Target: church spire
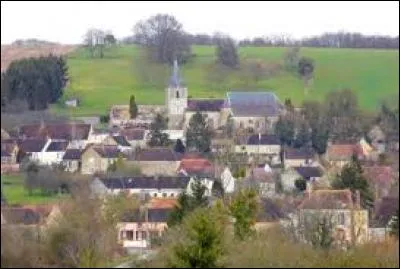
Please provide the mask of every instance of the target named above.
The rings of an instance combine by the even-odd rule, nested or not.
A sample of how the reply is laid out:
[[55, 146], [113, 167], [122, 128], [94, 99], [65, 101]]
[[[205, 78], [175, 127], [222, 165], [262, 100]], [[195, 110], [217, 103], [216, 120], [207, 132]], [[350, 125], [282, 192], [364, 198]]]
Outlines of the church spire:
[[183, 82], [180, 76], [179, 72], [179, 68], [177, 59], [175, 58], [173, 65], [173, 70], [169, 83], [169, 87], [176, 88], [178, 88], [182, 86], [182, 82]]

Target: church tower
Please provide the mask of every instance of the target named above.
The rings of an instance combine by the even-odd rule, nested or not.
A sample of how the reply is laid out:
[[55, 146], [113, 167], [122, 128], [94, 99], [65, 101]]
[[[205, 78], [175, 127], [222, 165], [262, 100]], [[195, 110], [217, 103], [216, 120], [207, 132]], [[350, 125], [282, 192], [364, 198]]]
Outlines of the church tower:
[[173, 72], [170, 78], [168, 86], [166, 90], [166, 104], [168, 112], [169, 119], [176, 118], [183, 118], [187, 105], [187, 89], [184, 85], [179, 73], [179, 69], [177, 60], [175, 59], [173, 66]]

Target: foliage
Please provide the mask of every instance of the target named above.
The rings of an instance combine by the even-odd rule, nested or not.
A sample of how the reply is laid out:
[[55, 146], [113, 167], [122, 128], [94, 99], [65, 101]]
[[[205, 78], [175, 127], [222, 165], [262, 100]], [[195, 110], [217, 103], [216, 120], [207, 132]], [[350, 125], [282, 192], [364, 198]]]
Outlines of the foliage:
[[138, 108], [135, 100], [135, 96], [133, 95], [131, 95], [129, 103], [129, 108], [130, 118], [133, 119], [137, 117], [138, 113]]
[[299, 178], [295, 180], [295, 187], [300, 191], [305, 191], [307, 187], [307, 183], [305, 179], [301, 178]]
[[284, 117], [281, 116], [276, 123], [275, 128], [275, 132], [277, 136], [278, 136], [280, 140], [282, 145], [291, 145], [295, 134], [295, 127], [294, 123], [290, 118]]
[[285, 69], [289, 72], [296, 72], [298, 68], [299, 64], [299, 61], [300, 47], [294, 47], [286, 49], [284, 56], [284, 63]]
[[183, 232], [185, 236], [184, 240], [174, 245], [172, 249], [172, 255], [167, 259], [168, 267], [173, 268], [189, 267], [192, 268], [215, 268], [222, 267], [221, 260], [224, 253], [223, 244], [224, 223], [220, 221], [219, 216], [208, 209], [203, 208], [195, 211], [184, 221], [183, 228]]
[[188, 149], [195, 149], [201, 152], [206, 152], [210, 151], [211, 141], [211, 132], [206, 122], [206, 116], [197, 111], [190, 119], [186, 134], [186, 144]]
[[30, 110], [42, 110], [47, 109], [49, 104], [54, 104], [63, 94], [63, 90], [66, 85], [68, 78], [68, 69], [65, 60], [61, 57], [51, 55], [46, 57], [21, 59], [13, 62], [10, 65], [2, 76], [1, 80], [2, 90], [1, 89], [2, 97], [2, 110], [6, 105], [7, 103], [15, 100], [26, 101]]
[[257, 193], [253, 190], [248, 190], [240, 190], [235, 196], [229, 207], [231, 215], [235, 219], [234, 226], [234, 231], [235, 235], [238, 239], [243, 240], [253, 234], [252, 226], [255, 224], [258, 207]]
[[59, 192], [66, 189], [69, 183], [68, 176], [65, 172], [58, 171], [55, 169], [44, 167], [40, 167], [34, 163], [29, 163], [26, 168], [24, 184], [30, 195], [31, 195], [35, 189], [39, 189], [42, 195], [51, 195]]
[[232, 68], [237, 68], [239, 65], [239, 58], [236, 45], [233, 39], [227, 36], [226, 37], [222, 36], [218, 37], [217, 46], [217, 62], [225, 66]]
[[180, 153], [184, 153], [185, 151], [185, 146], [184, 146], [182, 141], [180, 140], [182, 139], [177, 139], [174, 149], [174, 151]]
[[180, 64], [186, 62], [191, 55], [191, 48], [185, 33], [182, 28], [182, 24], [178, 22], [174, 16], [166, 14], [158, 14], [151, 17], [145, 21], [140, 21], [133, 28], [136, 41], [140, 44], [146, 46], [151, 52], [154, 59], [160, 63], [168, 63], [172, 64], [175, 58], [176, 58]]
[[366, 209], [370, 209], [373, 207], [374, 197], [368, 182], [365, 178], [363, 174], [363, 170], [359, 161], [355, 154], [352, 158], [352, 161], [344, 166], [341, 172], [337, 177], [332, 184], [332, 187], [336, 189], [347, 189], [347, 188], [351, 190], [353, 195], [353, 201], [355, 200], [355, 196], [357, 189], [360, 193], [360, 198], [361, 206]]
[[88, 29], [84, 36], [84, 45], [90, 52], [90, 54], [92, 58], [96, 57], [103, 58], [104, 56], [104, 48], [107, 42], [110, 42], [113, 36], [107, 35], [106, 37], [106, 33], [103, 30], [94, 28], [89, 28], [91, 29]]
[[314, 71], [314, 61], [310, 58], [305, 57], [301, 57], [298, 63], [298, 71], [299, 75], [306, 79], [309, 79], [312, 75]]
[[127, 212], [131, 212], [139, 208], [139, 198], [133, 195], [128, 195], [122, 192], [117, 195], [111, 195], [106, 198], [103, 205], [103, 214], [105, 221], [106, 221], [112, 224], [116, 224], [123, 216]]
[[311, 136], [309, 127], [307, 123], [303, 121], [301, 124], [299, 129], [295, 137], [293, 145], [294, 147], [299, 148], [304, 146], [308, 146], [310, 141], [311, 141]]
[[106, 115], [100, 115], [100, 123], [108, 123], [110, 119], [110, 117], [107, 113]]
[[152, 147], [169, 146], [171, 142], [169, 139], [169, 135], [166, 133], [164, 133], [161, 131], [167, 129], [167, 119], [162, 116], [161, 114], [157, 114], [156, 117], [152, 123], [151, 122], [149, 137], [150, 135], [150, 139], [148, 143], [150, 147]]
[[320, 128], [313, 128], [311, 134], [311, 140], [313, 149], [320, 155], [325, 153], [326, 152], [329, 136], [329, 130], [324, 126], [320, 126]]

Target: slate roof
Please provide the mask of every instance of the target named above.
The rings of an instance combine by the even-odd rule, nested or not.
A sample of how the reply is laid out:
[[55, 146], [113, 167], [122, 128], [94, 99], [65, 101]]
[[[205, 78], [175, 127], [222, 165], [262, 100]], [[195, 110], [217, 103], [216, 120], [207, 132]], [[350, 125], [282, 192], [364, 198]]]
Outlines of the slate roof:
[[312, 149], [304, 148], [286, 148], [285, 151], [285, 159], [310, 159], [314, 157], [314, 152]]
[[40, 220], [40, 217], [39, 213], [38, 213], [33, 210], [29, 208], [11, 207], [4, 207], [0, 210], [7, 224], [22, 224], [27, 225], [38, 224]]
[[321, 169], [317, 167], [302, 166], [300, 167], [293, 167], [297, 172], [298, 173], [304, 178], [317, 177], [321, 177], [322, 175], [322, 171]]
[[124, 129], [120, 132], [128, 141], [135, 140], [143, 140], [145, 135], [145, 129]]
[[278, 221], [278, 220], [286, 217], [286, 215], [282, 208], [275, 202], [270, 199], [262, 199], [260, 202], [260, 209], [257, 214], [256, 218], [258, 222], [266, 221], [269, 222], [274, 221]]
[[235, 117], [270, 116], [278, 116], [282, 106], [279, 101], [275, 94], [271, 92], [262, 91], [258, 92], [247, 92], [233, 91], [227, 93], [227, 105], [231, 108], [232, 112]]
[[173, 177], [171, 176], [167, 177], [163, 177], [139, 176], [134, 177], [118, 177], [102, 178], [100, 179], [103, 183], [108, 189], [185, 189], [191, 177], [177, 177], [179, 176]]
[[137, 161], [179, 161], [181, 157], [180, 158], [181, 155], [175, 153], [172, 149], [168, 148], [150, 148], [148, 149], [144, 149], [136, 153], [137, 154], [133, 158]]
[[43, 139], [23, 139], [25, 140], [20, 140], [18, 144], [20, 150], [27, 153], [30, 152], [41, 152], [45, 145], [46, 145], [47, 141]]
[[261, 135], [261, 139], [259, 141], [259, 137], [260, 138], [258, 134], [254, 134], [249, 137], [247, 141], [247, 145], [280, 145], [280, 141], [278, 136], [274, 135], [264, 134]]
[[399, 206], [399, 198], [397, 197], [384, 197], [379, 201], [378, 200], [377, 204], [373, 221], [374, 223], [384, 227], [387, 225], [390, 220], [392, 216], [396, 214], [396, 210], [398, 210]]
[[107, 145], [95, 145], [97, 146], [93, 146], [93, 150], [97, 152], [102, 158], [118, 158], [120, 152], [117, 146]]
[[79, 139], [86, 140], [88, 137], [91, 128], [91, 124], [73, 123], [62, 123], [58, 124], [47, 124], [43, 126], [40, 124], [24, 125], [19, 128], [20, 136], [24, 136], [27, 138], [43, 138], [47, 136], [53, 139], [65, 139], [63, 140]]
[[118, 145], [123, 146], [131, 146], [124, 136], [120, 135], [115, 135], [117, 136], [113, 136], [113, 138]]
[[[148, 222], [167, 222], [168, 217], [169, 215], [172, 211], [172, 209], [168, 208], [149, 208], [148, 211]], [[140, 211], [139, 209], [137, 210], [125, 213], [121, 219], [121, 221], [126, 222], [145, 222], [146, 220], [146, 211], [144, 210]]]
[[348, 189], [343, 190], [316, 190], [311, 192], [310, 196], [309, 198], [307, 193], [303, 201], [299, 206], [299, 209], [349, 209], [353, 207], [352, 192]]
[[80, 160], [82, 152], [80, 149], [67, 149], [63, 157], [63, 160]]
[[208, 111], [217, 112], [221, 110], [221, 108], [223, 108], [225, 100], [223, 99], [188, 99], [187, 102], [187, 110], [190, 111]]
[[69, 143], [70, 142], [64, 141], [52, 141], [49, 145], [46, 150], [48, 152], [56, 152], [65, 151]]

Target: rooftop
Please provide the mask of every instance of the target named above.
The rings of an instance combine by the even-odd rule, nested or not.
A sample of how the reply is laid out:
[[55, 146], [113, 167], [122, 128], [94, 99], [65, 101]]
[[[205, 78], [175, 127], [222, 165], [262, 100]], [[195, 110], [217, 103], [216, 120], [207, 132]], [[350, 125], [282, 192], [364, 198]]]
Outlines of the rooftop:
[[100, 179], [103, 183], [108, 189], [185, 189], [191, 177], [184, 177], [174, 176], [176, 177], [168, 176], [163, 177], [141, 176], [136, 176], [134, 177], [118, 177], [102, 178]]
[[343, 190], [317, 190], [313, 191], [309, 194], [307, 194], [303, 201], [299, 206], [299, 209], [350, 209], [353, 207], [352, 192], [348, 189]]
[[237, 91], [227, 92], [227, 104], [231, 109], [234, 116], [239, 117], [262, 116], [278, 116], [282, 106], [279, 101], [275, 94], [271, 92], [261, 91], [251, 92]]

